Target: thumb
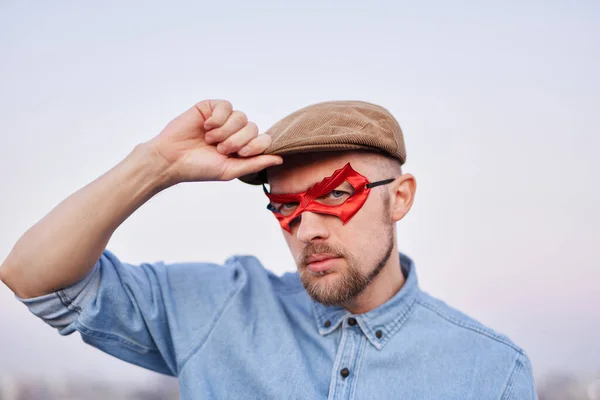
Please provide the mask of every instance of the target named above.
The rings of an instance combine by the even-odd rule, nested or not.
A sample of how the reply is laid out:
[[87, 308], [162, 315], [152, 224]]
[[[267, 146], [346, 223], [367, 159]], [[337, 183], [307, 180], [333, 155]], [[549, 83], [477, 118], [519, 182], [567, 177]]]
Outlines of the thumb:
[[280, 156], [272, 155], [259, 155], [254, 157], [242, 158], [229, 158], [227, 168], [222, 178], [224, 180], [231, 180], [247, 174], [255, 173], [269, 167], [282, 164], [283, 160]]

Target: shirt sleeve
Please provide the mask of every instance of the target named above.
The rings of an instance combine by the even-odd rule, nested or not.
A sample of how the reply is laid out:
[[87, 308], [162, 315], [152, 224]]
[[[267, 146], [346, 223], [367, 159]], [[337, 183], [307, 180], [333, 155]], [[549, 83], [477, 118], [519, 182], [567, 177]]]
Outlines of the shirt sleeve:
[[521, 353], [515, 362], [514, 368], [503, 395], [500, 399], [504, 400], [538, 400], [531, 363], [526, 354]]
[[226, 306], [245, 281], [245, 272], [235, 260], [227, 262], [223, 265], [203, 263], [186, 263], [167, 265], [163, 263], [143, 264], [136, 266], [121, 262], [114, 254], [106, 249], [88, 276], [71, 286], [47, 295], [28, 299], [19, 299], [37, 316], [64, 335], [78, 331], [85, 342], [121, 359], [161, 373], [176, 376], [182, 359], [193, 347], [206, 338]]

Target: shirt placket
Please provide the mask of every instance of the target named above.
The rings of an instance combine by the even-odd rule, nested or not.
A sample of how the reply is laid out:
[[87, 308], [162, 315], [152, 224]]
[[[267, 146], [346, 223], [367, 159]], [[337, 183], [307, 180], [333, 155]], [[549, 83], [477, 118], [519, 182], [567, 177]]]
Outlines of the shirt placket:
[[360, 360], [367, 341], [360, 329], [355, 318], [351, 317], [343, 321], [342, 330], [342, 334], [337, 353], [331, 377], [328, 400], [353, 399], [360, 365]]

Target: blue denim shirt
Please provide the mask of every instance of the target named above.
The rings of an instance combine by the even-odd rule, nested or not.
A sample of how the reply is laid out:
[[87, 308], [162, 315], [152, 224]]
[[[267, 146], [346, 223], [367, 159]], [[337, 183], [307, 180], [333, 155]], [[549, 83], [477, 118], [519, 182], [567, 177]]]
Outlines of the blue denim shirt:
[[495, 332], [420, 290], [413, 261], [401, 254], [400, 259], [406, 283], [392, 299], [368, 313], [355, 315], [340, 307], [327, 307], [313, 301], [304, 289], [296, 272], [277, 276], [266, 270], [254, 256], [234, 256], [221, 265], [198, 263], [128, 265], [106, 250], [91, 273], [79, 283], [51, 294], [23, 301], [32, 311], [64, 335], [78, 331], [85, 342], [121, 359], [152, 370], [179, 377], [181, 399], [503, 399], [525, 400], [537, 398], [530, 363], [525, 353], [505, 336]]

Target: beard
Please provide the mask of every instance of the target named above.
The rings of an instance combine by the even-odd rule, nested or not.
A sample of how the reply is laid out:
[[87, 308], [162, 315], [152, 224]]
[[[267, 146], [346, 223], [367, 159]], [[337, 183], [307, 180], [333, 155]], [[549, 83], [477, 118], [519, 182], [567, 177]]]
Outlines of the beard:
[[[316, 301], [326, 306], [342, 305], [353, 299], [366, 289], [369, 284], [379, 275], [391, 256], [394, 246], [393, 225], [385, 236], [389, 239], [387, 245], [377, 262], [365, 273], [361, 273], [360, 262], [346, 249], [340, 245], [327, 244], [322, 242], [312, 243], [305, 247], [299, 258], [300, 278], [308, 294]], [[347, 263], [347, 268], [335, 270], [337, 277], [326, 277], [333, 272], [328, 271], [324, 276], [313, 275], [307, 269], [308, 259], [312, 254], [327, 253], [345, 259]], [[371, 247], [369, 243], [365, 243], [366, 248]]]

